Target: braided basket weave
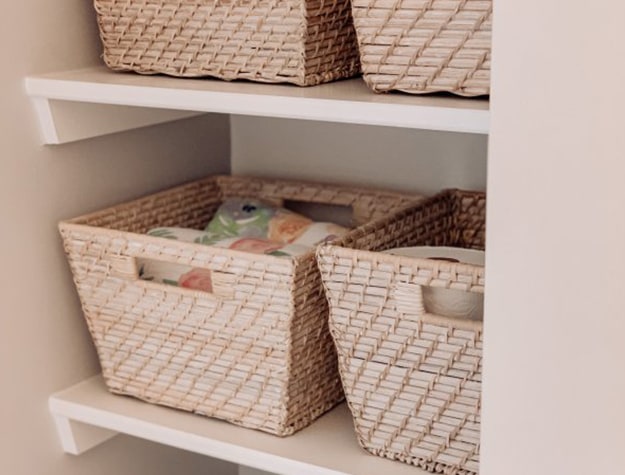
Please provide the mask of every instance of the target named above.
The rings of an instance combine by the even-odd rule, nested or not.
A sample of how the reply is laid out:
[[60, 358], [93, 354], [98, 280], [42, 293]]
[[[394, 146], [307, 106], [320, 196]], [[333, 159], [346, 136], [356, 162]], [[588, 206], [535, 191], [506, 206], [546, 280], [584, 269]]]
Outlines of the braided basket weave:
[[144, 73], [161, 73], [181, 77], [196, 77], [209, 76], [227, 80], [242, 79], [273, 83], [285, 82], [308, 86], [352, 76], [360, 72], [357, 44], [348, 0], [94, 0], [106, 64], [114, 70]]
[[483, 293], [484, 267], [436, 260], [406, 257], [374, 252], [395, 247], [428, 245], [484, 249], [485, 225], [485, 197], [484, 193], [449, 190], [393, 216], [378, 221], [370, 230], [377, 240], [366, 243], [370, 251], [351, 249], [338, 245], [321, 246], [317, 253], [324, 286], [330, 307], [330, 330], [338, 350], [339, 368], [347, 401], [353, 416], [359, 444], [373, 454], [416, 465], [427, 470], [448, 474], [474, 474], [478, 472], [479, 456], [482, 338], [482, 322], [427, 314], [422, 299], [422, 286], [446, 287], [468, 292]]
[[[97, 350], [106, 384], [112, 392], [134, 396], [143, 400], [219, 418], [244, 426], [284, 436], [303, 428], [343, 399], [334, 346], [327, 328], [327, 308], [313, 249], [306, 255], [290, 258], [250, 253], [144, 235], [150, 228], [170, 226], [203, 229], [225, 197], [258, 197], [280, 205], [286, 200], [353, 208], [355, 222], [367, 222], [413, 202], [418, 196], [389, 192], [287, 181], [234, 177], [211, 177], [102, 211], [60, 223], [60, 231], [87, 322]], [[210, 270], [213, 293], [140, 280], [136, 260], [148, 259]], [[353, 246], [356, 238], [366, 243], [368, 233], [357, 227], [337, 242]]]
[[378, 92], [397, 90], [415, 94], [445, 91], [464, 96], [489, 95], [490, 80], [492, 0], [352, 0], [354, 22], [357, 33], [364, 78], [369, 87]]

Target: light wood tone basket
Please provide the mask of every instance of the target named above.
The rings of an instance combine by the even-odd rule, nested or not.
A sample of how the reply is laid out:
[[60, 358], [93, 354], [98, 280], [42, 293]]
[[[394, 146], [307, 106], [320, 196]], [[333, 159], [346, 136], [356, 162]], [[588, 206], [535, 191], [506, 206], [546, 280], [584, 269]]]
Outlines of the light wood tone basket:
[[[64, 246], [108, 388], [115, 393], [134, 396], [143, 400], [222, 419], [246, 427], [286, 436], [304, 427], [343, 399], [334, 346], [327, 328], [328, 311], [313, 250], [297, 259], [261, 255], [144, 235], [151, 228], [169, 226], [203, 229], [225, 197], [256, 197], [280, 204], [293, 200], [313, 204], [328, 204], [352, 208], [356, 222], [368, 222], [418, 199], [418, 195], [288, 181], [223, 176], [211, 177], [59, 224]], [[149, 259], [208, 269], [211, 273], [213, 294], [139, 279], [136, 259]], [[338, 241], [348, 246], [356, 239], [367, 241], [366, 231], [358, 227]]]
[[360, 72], [357, 44], [348, 0], [94, 0], [104, 52], [104, 61], [113, 70], [143, 73], [160, 73], [180, 77], [196, 77], [209, 76], [227, 80], [242, 79], [272, 83], [293, 83], [303, 87], [353, 76]]
[[482, 322], [426, 314], [422, 299], [422, 286], [444, 287], [483, 294], [484, 267], [429, 259], [412, 258], [375, 252], [395, 247], [429, 245], [484, 249], [485, 219], [485, 194], [478, 192], [448, 190], [407, 210], [372, 224], [369, 235], [377, 236], [377, 242], [368, 241], [369, 251], [352, 249], [339, 245], [320, 246], [317, 256], [330, 309], [330, 330], [338, 350], [339, 368], [347, 401], [354, 419], [357, 436], [361, 446], [373, 454], [415, 465], [430, 471], [448, 474], [477, 474], [479, 461], [480, 412], [482, 360]]
[[492, 0], [352, 0], [354, 22], [357, 33], [364, 79], [370, 88], [377, 92], [396, 90], [417, 94], [444, 91], [464, 96], [477, 96], [490, 94]]

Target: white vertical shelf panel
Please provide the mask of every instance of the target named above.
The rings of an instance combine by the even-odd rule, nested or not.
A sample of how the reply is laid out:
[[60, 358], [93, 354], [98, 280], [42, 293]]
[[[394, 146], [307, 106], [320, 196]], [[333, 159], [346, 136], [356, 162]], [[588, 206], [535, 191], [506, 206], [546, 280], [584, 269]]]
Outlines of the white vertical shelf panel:
[[370, 455], [358, 446], [350, 414], [345, 404], [339, 406], [319, 419], [309, 427], [289, 437], [281, 438], [258, 431], [242, 428], [225, 422], [151, 404], [133, 398], [109, 394], [102, 377], [96, 376], [52, 396], [49, 402], [50, 410], [56, 421], [65, 451], [77, 455], [104, 442], [119, 432], [246, 466], [241, 471], [247, 475], [255, 473], [254, 469], [282, 475], [423, 475], [427, 473], [416, 467]]
[[[372, 125], [482, 134], [487, 134], [489, 129], [489, 101], [484, 99], [470, 99], [437, 95], [420, 96], [396, 93], [376, 94], [369, 90], [361, 79], [357, 78], [306, 88], [281, 84], [264, 84], [240, 81], [230, 82], [208, 79], [186, 79], [113, 72], [102, 66], [87, 69], [54, 73], [26, 78], [25, 85], [27, 93], [35, 100], [47, 143], [62, 143], [76, 136], [97, 135], [97, 127], [103, 127], [103, 133], [111, 133], [98, 121], [87, 135], [79, 131], [84, 127], [100, 115], [96, 109], [67, 111], [58, 116], [47, 113], [45, 102], [60, 101], [95, 105], [140, 107], [149, 109], [147, 115], [139, 114], [137, 119], [127, 110], [119, 114], [119, 130], [150, 118], [158, 123], [181, 117], [168, 118], [166, 112], [188, 113], [209, 112]], [[75, 122], [77, 130], [65, 130], [66, 136], [55, 136], [54, 130], [60, 129], [59, 120], [68, 123]]]

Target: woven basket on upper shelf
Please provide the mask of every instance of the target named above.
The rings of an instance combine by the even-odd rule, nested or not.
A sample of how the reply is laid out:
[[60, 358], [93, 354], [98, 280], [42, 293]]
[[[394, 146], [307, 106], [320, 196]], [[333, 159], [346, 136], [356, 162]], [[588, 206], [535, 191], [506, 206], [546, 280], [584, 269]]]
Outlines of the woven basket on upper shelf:
[[[284, 436], [303, 428], [343, 399], [334, 346], [327, 328], [327, 307], [313, 250], [304, 255], [290, 258], [256, 254], [145, 235], [153, 227], [204, 228], [225, 197], [255, 197], [286, 206], [291, 200], [319, 206], [323, 204], [351, 208], [355, 224], [383, 216], [418, 199], [418, 195], [289, 181], [222, 176], [211, 177], [59, 224], [61, 234], [88, 326], [97, 349], [104, 377], [110, 390], [149, 401], [222, 419], [244, 426]], [[212, 293], [141, 280], [136, 261], [146, 259], [209, 270], [213, 287]], [[359, 226], [338, 241], [348, 246], [356, 237], [361, 241], [374, 238]]]
[[144, 73], [161, 73], [181, 77], [196, 77], [209, 76], [227, 80], [242, 79], [273, 83], [285, 82], [308, 86], [353, 76], [360, 71], [357, 44], [348, 0], [94, 0], [104, 52], [104, 62], [114, 70]]
[[361, 57], [362, 69], [366, 83], [376, 92], [395, 90], [418, 94], [444, 91], [465, 96], [489, 95], [490, 78], [492, 0], [352, 0], [354, 23], [356, 28]]
[[483, 293], [484, 267], [429, 259], [412, 258], [375, 252], [396, 247], [417, 246], [450, 246], [484, 250], [485, 241], [485, 194], [478, 192], [448, 190], [411, 208], [373, 224], [369, 232], [378, 239], [367, 243], [369, 251], [352, 249], [339, 245], [320, 246], [317, 256], [330, 309], [330, 330], [337, 348], [340, 372], [346, 398], [353, 416], [359, 443], [367, 450], [377, 455], [416, 465], [428, 470], [448, 474], [477, 474], [479, 463], [482, 333], [482, 322], [429, 314], [424, 308], [422, 286], [445, 287], [467, 292]]

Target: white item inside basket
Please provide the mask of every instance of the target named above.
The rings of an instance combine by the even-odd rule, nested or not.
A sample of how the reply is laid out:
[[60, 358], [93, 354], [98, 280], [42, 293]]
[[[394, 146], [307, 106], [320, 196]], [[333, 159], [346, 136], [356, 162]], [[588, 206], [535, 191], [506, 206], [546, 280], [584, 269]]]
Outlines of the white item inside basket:
[[[422, 286], [423, 302], [426, 312], [447, 317], [467, 319], [479, 321], [483, 319], [484, 298], [482, 293], [469, 292], [461, 290], [426, 286]], [[484, 266], [485, 252], [480, 250], [438, 246], [419, 246], [390, 249], [382, 252], [412, 258], [421, 258], [442, 260], [480, 266]]]

